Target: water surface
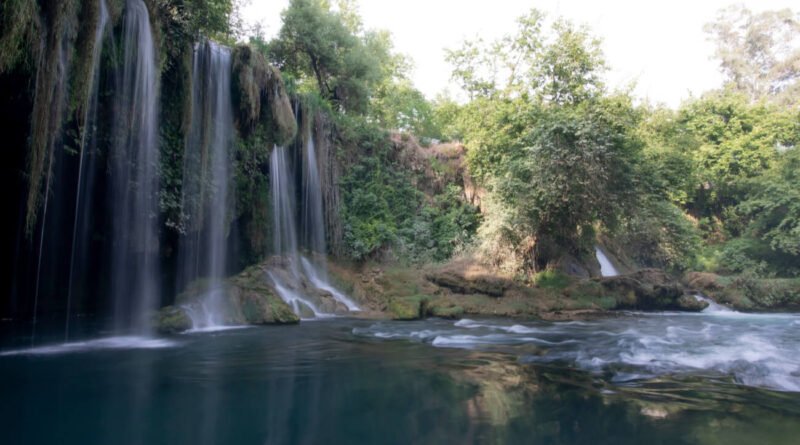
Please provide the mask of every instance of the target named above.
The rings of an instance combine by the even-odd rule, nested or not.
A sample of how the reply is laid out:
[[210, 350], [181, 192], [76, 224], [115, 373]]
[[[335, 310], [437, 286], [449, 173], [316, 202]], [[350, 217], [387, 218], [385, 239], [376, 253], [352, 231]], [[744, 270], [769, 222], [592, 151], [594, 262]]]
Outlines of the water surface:
[[[665, 315], [632, 315], [591, 322], [554, 323], [487, 320], [396, 322], [331, 319], [303, 323], [297, 326], [257, 327], [187, 334], [168, 338], [88, 338], [65, 345], [22, 345], [19, 336], [0, 350], [0, 427], [11, 443], [192, 443], [278, 444], [283, 443], [511, 443], [592, 444], [795, 443], [800, 434], [800, 395], [792, 390], [798, 379], [795, 356], [780, 354], [797, 348], [797, 316], [757, 318]], [[744, 362], [711, 359], [714, 354], [736, 354], [743, 335], [767, 339], [778, 352], [752, 347], [761, 356], [742, 354]], [[680, 349], [697, 356], [697, 360], [681, 361]], [[657, 356], [654, 361], [644, 358], [647, 351]], [[682, 345], [660, 344], [657, 339]]]

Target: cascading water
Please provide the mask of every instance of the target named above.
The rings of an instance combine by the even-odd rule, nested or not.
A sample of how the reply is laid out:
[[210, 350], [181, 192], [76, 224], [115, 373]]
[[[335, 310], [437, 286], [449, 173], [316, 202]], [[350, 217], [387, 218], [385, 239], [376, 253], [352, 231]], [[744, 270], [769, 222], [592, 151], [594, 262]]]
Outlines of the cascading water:
[[91, 194], [94, 183], [96, 130], [101, 56], [103, 44], [107, 33], [109, 16], [106, 1], [101, 0], [97, 28], [95, 32], [92, 56], [92, 69], [87, 90], [88, 94], [87, 104], [83, 118], [83, 130], [81, 136], [81, 150], [79, 157], [77, 188], [70, 257], [65, 326], [65, 342], [69, 339], [70, 322], [72, 301], [78, 279], [77, 274], [85, 272], [89, 240], [88, 228], [90, 223]]
[[696, 300], [701, 301], [708, 303], [708, 306], [701, 312], [708, 314], [738, 314], [738, 312], [731, 309], [721, 304], [720, 304], [701, 294], [695, 294], [694, 297]]
[[328, 292], [338, 301], [346, 306], [349, 311], [359, 311], [358, 306], [343, 293], [330, 284], [327, 273], [325, 236], [324, 231], [324, 218], [320, 177], [314, 140], [310, 124], [306, 134], [304, 163], [303, 214], [303, 221], [305, 245], [312, 254], [311, 259], [302, 258], [303, 268], [307, 276], [314, 286]]
[[600, 265], [601, 269], [601, 276], [606, 277], [616, 276], [620, 274], [605, 254], [602, 249], [595, 245], [595, 251], [596, 257]]
[[309, 310], [313, 316], [322, 315], [322, 311], [308, 298], [300, 290], [301, 273], [298, 267], [299, 258], [296, 227], [294, 199], [293, 176], [287, 160], [287, 148], [274, 146], [270, 158], [270, 170], [271, 192], [274, 237], [273, 242], [274, 255], [278, 255], [286, 262], [285, 267], [287, 273], [280, 277], [275, 271], [269, 274], [280, 297], [291, 306], [296, 313], [305, 315]]
[[311, 130], [311, 125], [307, 125], [303, 161], [303, 206], [302, 219], [304, 231], [303, 238], [306, 247], [315, 254], [326, 254], [324, 228], [324, 220], [319, 172], [315, 145]]
[[158, 265], [159, 242], [157, 232], [158, 206], [158, 175], [157, 76], [156, 57], [148, 11], [142, 0], [127, 0], [122, 33], [122, 68], [117, 80], [113, 137], [114, 144], [110, 156], [110, 207], [113, 217], [113, 236], [111, 260], [111, 291], [114, 295], [115, 330], [131, 330], [147, 333], [150, 329], [149, 315], [159, 302]]
[[184, 215], [188, 218], [189, 234], [181, 240], [178, 259], [179, 265], [178, 288], [183, 288], [201, 276], [209, 280], [206, 293], [196, 304], [185, 307], [195, 329], [208, 329], [225, 324], [227, 316], [222, 280], [226, 273], [226, 243], [229, 223], [228, 218], [232, 194], [230, 186], [232, 163], [231, 150], [233, 138], [233, 111], [231, 97], [231, 54], [229, 49], [211, 42], [204, 42], [196, 45], [193, 58], [191, 125], [187, 140], [184, 162], [182, 205]]
[[319, 167], [310, 122], [307, 126], [302, 153], [301, 190], [302, 203], [300, 224], [303, 247], [310, 253], [308, 257], [300, 255], [298, 247], [297, 223], [295, 217], [296, 206], [295, 179], [285, 147], [274, 147], [270, 159], [271, 192], [273, 215], [274, 252], [283, 264], [269, 272], [269, 276], [281, 298], [301, 317], [330, 315], [334, 311], [358, 311], [359, 307], [349, 298], [330, 283], [327, 273], [324, 217]]

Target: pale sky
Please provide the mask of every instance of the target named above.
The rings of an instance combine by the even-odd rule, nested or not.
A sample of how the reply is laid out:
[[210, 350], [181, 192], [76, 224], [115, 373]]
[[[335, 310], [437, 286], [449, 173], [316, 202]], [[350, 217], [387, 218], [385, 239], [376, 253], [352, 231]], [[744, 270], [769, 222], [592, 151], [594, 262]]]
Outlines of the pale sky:
[[[603, 51], [610, 69], [605, 79], [611, 88], [621, 88], [636, 81], [634, 93], [639, 98], [676, 107], [686, 98], [720, 86], [722, 81], [717, 62], [711, 59], [714, 49], [702, 29], [704, 24], [715, 19], [718, 9], [741, 2], [754, 11], [794, 7], [791, 0], [732, 1], [728, 0], [674, 0], [670, 1], [620, 0], [595, 1], [577, 0], [482, 0], [358, 0], [365, 28], [391, 31], [396, 50], [409, 56], [414, 61], [413, 82], [429, 99], [447, 88], [455, 94], [459, 88], [450, 82], [451, 67], [444, 61], [444, 48], [458, 48], [463, 40], [480, 36], [489, 42], [515, 30], [515, 19], [534, 7], [542, 11], [551, 19], [561, 16], [578, 24], [586, 24], [593, 35], [601, 39]], [[288, 0], [251, 0], [242, 12], [247, 23], [263, 23], [268, 38], [274, 37], [281, 25], [280, 13], [288, 4]]]

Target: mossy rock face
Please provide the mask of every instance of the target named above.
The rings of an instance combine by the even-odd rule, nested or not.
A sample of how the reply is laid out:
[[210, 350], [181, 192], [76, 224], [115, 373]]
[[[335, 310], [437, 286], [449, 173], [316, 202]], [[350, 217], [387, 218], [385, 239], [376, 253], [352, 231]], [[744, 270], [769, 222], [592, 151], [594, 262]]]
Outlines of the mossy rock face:
[[390, 300], [388, 304], [387, 310], [392, 319], [397, 320], [417, 320], [425, 317], [427, 313], [427, 304], [430, 298], [425, 295], [414, 295], [416, 296], [404, 297], [395, 297]]
[[643, 269], [630, 274], [602, 278], [598, 280], [607, 294], [613, 295], [618, 299], [616, 309], [661, 310], [697, 310], [697, 305], [691, 304], [685, 299], [681, 304], [681, 297], [685, 295], [683, 286], [664, 272], [657, 269]]
[[487, 274], [476, 274], [472, 276], [452, 270], [442, 270], [427, 274], [426, 277], [429, 281], [439, 286], [447, 288], [454, 292], [462, 294], [482, 294], [494, 297], [501, 297], [504, 293], [512, 284], [509, 280], [501, 277], [494, 276]]
[[684, 311], [699, 312], [705, 309], [709, 306], [708, 302], [700, 300], [692, 296], [688, 295], [682, 295], [677, 301], [678, 306]]
[[243, 323], [252, 324], [282, 324], [299, 322], [299, 317], [293, 312], [291, 307], [276, 295], [268, 283], [268, 279], [264, 265], [255, 265], [228, 280], [230, 288], [230, 296], [235, 305], [239, 307]]
[[[249, 268], [237, 275], [226, 280], [222, 284], [226, 309], [226, 323], [235, 324], [282, 324], [299, 322], [299, 318], [285, 302], [278, 296], [274, 292], [268, 283], [268, 278], [263, 265], [257, 265]], [[186, 290], [175, 299], [180, 305], [195, 305], [207, 292], [211, 284], [210, 280], [200, 279], [190, 284]], [[183, 308], [176, 308], [183, 312]]]
[[434, 305], [429, 308], [428, 312], [430, 316], [449, 319], [458, 319], [464, 316], [464, 308], [460, 306], [451, 306], [447, 307], [438, 305]]
[[173, 306], [167, 306], [158, 311], [155, 318], [155, 326], [157, 331], [162, 334], [173, 334], [183, 332], [192, 328], [192, 323], [190, 319], [183, 309], [184, 308]]
[[285, 302], [277, 296], [267, 287], [233, 287], [231, 292], [233, 300], [237, 302], [240, 308], [243, 323], [256, 325], [263, 324], [286, 324], [299, 322], [299, 318]]
[[274, 138], [273, 142], [279, 145], [286, 145], [293, 140], [297, 132], [297, 125], [292, 107], [279, 70], [269, 64], [264, 56], [258, 51], [247, 45], [235, 47], [233, 54], [233, 101], [237, 111], [237, 121], [239, 129], [245, 137], [249, 134], [260, 124], [265, 125], [273, 130]]

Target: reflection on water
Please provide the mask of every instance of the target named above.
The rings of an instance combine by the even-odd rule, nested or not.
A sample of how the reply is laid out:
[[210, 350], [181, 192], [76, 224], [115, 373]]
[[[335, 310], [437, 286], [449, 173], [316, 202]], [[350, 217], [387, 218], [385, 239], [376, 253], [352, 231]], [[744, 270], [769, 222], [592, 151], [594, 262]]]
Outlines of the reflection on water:
[[[535, 325], [477, 321], [473, 323], [503, 328], [453, 326], [453, 322], [394, 323], [365, 321], [335, 319], [293, 326], [255, 328], [183, 335], [171, 339], [169, 348], [87, 348], [48, 354], [19, 353], [0, 357], [0, 431], [14, 443], [192, 443], [280, 444], [285, 443], [446, 443], [655, 444], [721, 443], [794, 443], [800, 432], [799, 394], [748, 387], [721, 378], [696, 375], [670, 375], [616, 383], [608, 376], [561, 363], [523, 363], [519, 357], [535, 357], [550, 345], [516, 341], [485, 348], [438, 348], [420, 341], [392, 341], [380, 337], [429, 339], [453, 334], [452, 329], [470, 330], [472, 336], [509, 334], [539, 338]], [[427, 335], [411, 334], [423, 327], [430, 331]]]

